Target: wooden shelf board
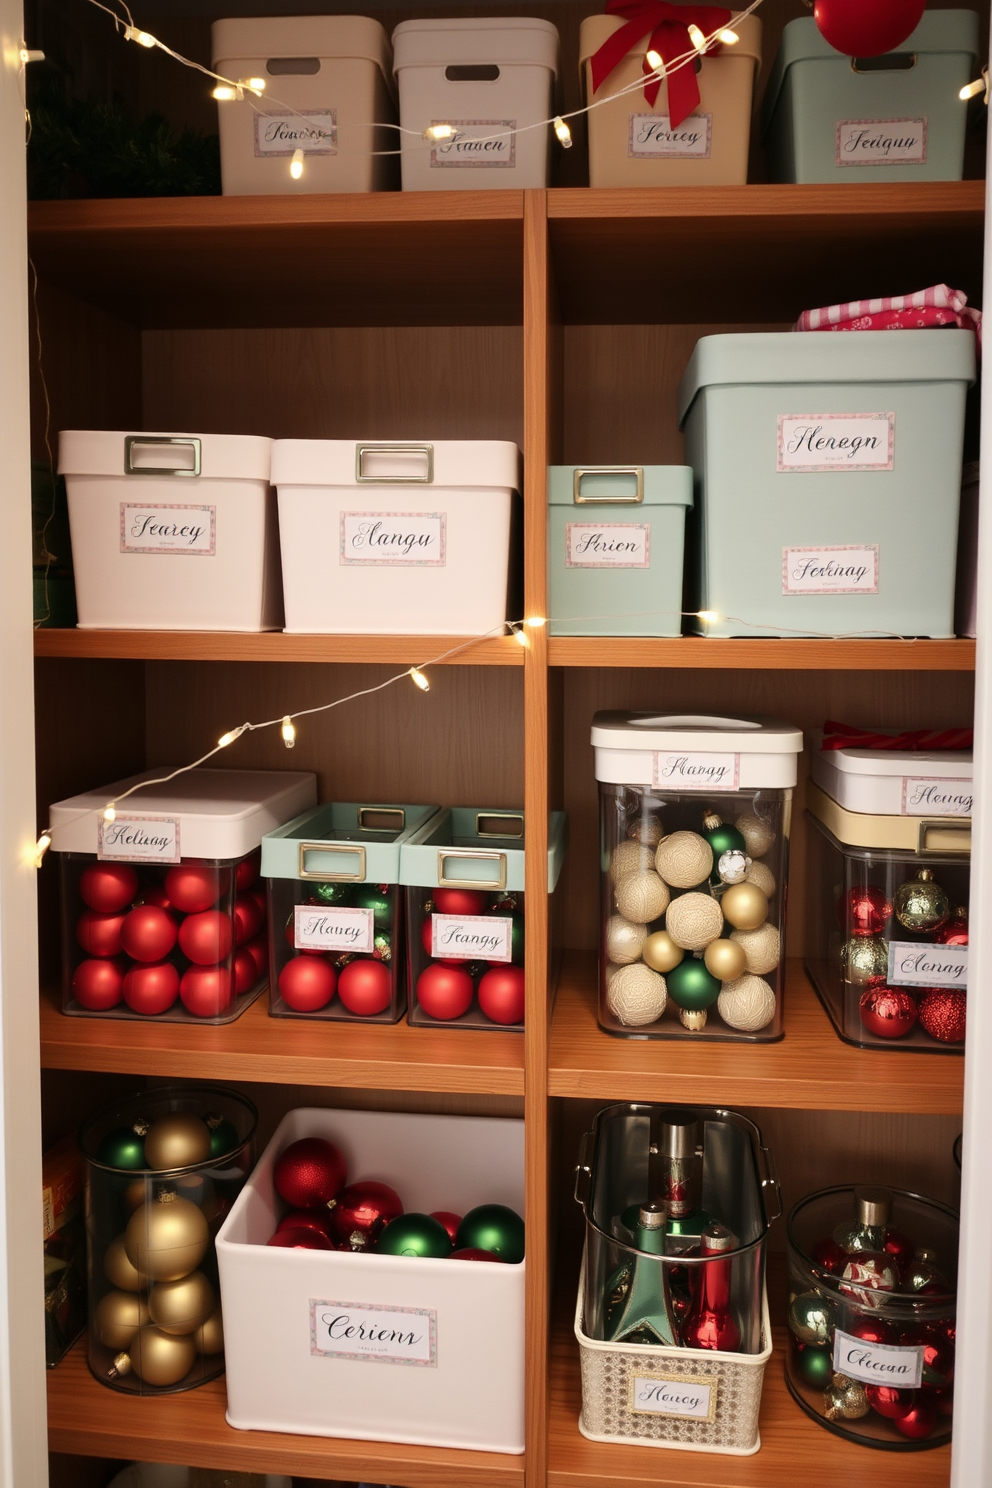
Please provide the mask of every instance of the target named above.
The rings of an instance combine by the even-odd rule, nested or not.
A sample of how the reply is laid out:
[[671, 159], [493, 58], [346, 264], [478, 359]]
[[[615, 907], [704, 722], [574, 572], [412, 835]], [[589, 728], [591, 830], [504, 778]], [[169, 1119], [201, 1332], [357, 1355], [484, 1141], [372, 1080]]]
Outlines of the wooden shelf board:
[[52, 1451], [90, 1456], [146, 1460], [251, 1473], [272, 1473], [319, 1479], [379, 1481], [385, 1479], [401, 1488], [522, 1488], [525, 1458], [500, 1454], [241, 1430], [226, 1425], [226, 1395], [223, 1377], [184, 1394], [135, 1399], [100, 1385], [90, 1374], [85, 1359], [85, 1344], [80, 1342], [48, 1376], [49, 1447]]
[[[399, 665], [420, 665], [463, 644], [460, 637], [352, 635], [292, 635], [279, 632], [255, 633], [69, 629], [52, 628], [34, 630], [34, 653], [36, 657], [167, 660], [351, 663]], [[524, 650], [510, 635], [480, 641], [450, 657], [445, 664], [466, 665], [524, 666]]]
[[772, 670], [973, 671], [975, 664], [975, 641], [967, 639], [933, 640], [850, 639], [680, 637], [676, 638], [606, 637], [549, 637], [549, 662], [551, 666], [627, 667]]
[[594, 953], [572, 951], [565, 954], [552, 1021], [549, 1066], [549, 1091], [552, 1096], [638, 1101], [671, 1101], [704, 1104], [903, 1113], [957, 1114], [962, 1108], [964, 1059], [950, 1055], [858, 1050], [839, 1039], [798, 961], [790, 962], [786, 985], [785, 1038], [774, 1044], [758, 1045], [616, 1038], [600, 1030], [596, 1018], [596, 965]]
[[41, 1064], [45, 1068], [312, 1086], [464, 1093], [523, 1094], [523, 1038], [515, 1032], [412, 1028], [405, 1021], [392, 1025], [269, 1018], [265, 993], [236, 1022], [219, 1026], [63, 1016], [55, 989], [45, 989], [41, 1001]]

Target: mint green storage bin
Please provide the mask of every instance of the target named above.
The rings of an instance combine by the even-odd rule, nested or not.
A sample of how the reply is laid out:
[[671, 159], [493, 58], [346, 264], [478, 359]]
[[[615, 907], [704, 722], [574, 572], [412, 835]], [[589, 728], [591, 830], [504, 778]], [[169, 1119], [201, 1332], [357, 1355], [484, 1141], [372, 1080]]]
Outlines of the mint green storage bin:
[[969, 105], [959, 97], [961, 89], [978, 77], [979, 18], [975, 10], [928, 10], [917, 29], [898, 50], [877, 58], [853, 59], [838, 53], [821, 35], [812, 16], [788, 22], [765, 95], [761, 121], [771, 181], [798, 183], [961, 180]]
[[704, 337], [697, 344], [679, 391], [679, 413], [697, 489], [691, 552], [691, 608], [715, 612], [717, 619], [693, 623], [699, 633], [721, 636], [881, 634], [952, 637], [955, 564], [966, 392], [975, 377], [975, 342], [971, 330], [928, 329], [880, 332], [727, 334]]
[[693, 503], [692, 472], [688, 466], [551, 466], [548, 475], [548, 563], [550, 631], [555, 636], [679, 636], [681, 624], [685, 512]]

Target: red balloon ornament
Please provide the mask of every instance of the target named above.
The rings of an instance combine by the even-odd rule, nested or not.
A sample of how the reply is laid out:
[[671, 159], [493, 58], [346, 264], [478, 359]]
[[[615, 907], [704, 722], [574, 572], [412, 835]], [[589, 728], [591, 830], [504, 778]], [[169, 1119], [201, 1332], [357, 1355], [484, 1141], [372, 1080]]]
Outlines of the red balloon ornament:
[[904, 1436], [913, 1440], [922, 1440], [932, 1435], [936, 1422], [936, 1410], [927, 1398], [918, 1394], [912, 1408], [903, 1416], [893, 1420], [893, 1425]]
[[885, 985], [870, 987], [861, 995], [859, 1006], [862, 1025], [873, 1035], [886, 1039], [898, 1039], [906, 1036], [916, 1024], [918, 1015], [916, 1002], [908, 992]]
[[847, 1262], [848, 1256], [841, 1246], [831, 1239], [827, 1238], [817, 1242], [812, 1248], [811, 1257], [817, 1267], [831, 1275], [840, 1275]]
[[174, 906], [183, 913], [189, 914], [202, 912], [214, 906], [220, 897], [230, 886], [230, 870], [192, 859], [170, 869], [165, 878], [165, 890]]
[[236, 952], [233, 962], [234, 993], [236, 997], [248, 992], [255, 984], [259, 976], [254, 958], [247, 948], [243, 947]]
[[895, 1421], [906, 1417], [913, 1408], [917, 1399], [916, 1391], [911, 1389], [902, 1389], [881, 1385], [868, 1385], [865, 1392], [869, 1404], [876, 1413], [885, 1418]]
[[486, 910], [486, 894], [482, 891], [459, 888], [439, 888], [431, 892], [435, 911], [442, 914], [464, 916], [482, 915]]
[[508, 965], [491, 968], [481, 979], [478, 988], [479, 1006], [484, 1014], [494, 1022], [505, 1025], [523, 1024], [525, 1012], [525, 979], [523, 967]]
[[231, 916], [219, 910], [213, 909], [189, 915], [179, 926], [178, 939], [180, 949], [187, 958], [198, 965], [212, 966], [226, 960], [234, 946], [234, 929]]
[[374, 1180], [364, 1180], [345, 1187], [338, 1196], [331, 1218], [334, 1233], [341, 1244], [355, 1250], [371, 1250], [377, 1237], [389, 1222], [404, 1212], [402, 1202], [397, 1192], [387, 1184]]
[[163, 1013], [173, 1006], [180, 993], [180, 979], [178, 969], [169, 960], [156, 963], [148, 963], [132, 966], [123, 979], [123, 1000], [132, 1011], [145, 1015], [153, 1016]]
[[250, 889], [255, 883], [258, 878], [260, 869], [260, 851], [256, 851], [238, 863], [235, 869], [235, 888], [238, 893]]
[[89, 956], [104, 958], [119, 955], [122, 949], [121, 940], [121, 930], [125, 917], [122, 913], [102, 913], [87, 908], [80, 914], [76, 927], [76, 939]]
[[132, 959], [146, 963], [159, 962], [169, 955], [176, 943], [177, 927], [175, 919], [168, 911], [153, 905], [142, 905], [134, 908], [125, 916], [121, 928], [121, 947]]
[[235, 943], [241, 945], [251, 939], [261, 928], [263, 920], [258, 904], [252, 895], [246, 893], [236, 895], [233, 912]]
[[287, 962], [280, 973], [278, 981], [279, 992], [286, 1005], [296, 1012], [306, 1013], [315, 1011], [326, 1006], [333, 999], [338, 975], [327, 959], [301, 954]]
[[152, 884], [141, 890], [139, 895], [135, 902], [138, 905], [153, 905], [170, 911], [173, 906], [161, 884]]
[[844, 1329], [850, 1336], [867, 1343], [879, 1345], [890, 1345], [895, 1343], [895, 1334], [891, 1326], [884, 1320], [864, 1315], [854, 1317]]
[[389, 968], [379, 960], [362, 958], [351, 961], [340, 973], [337, 986], [338, 995], [345, 1008], [355, 1016], [370, 1017], [385, 1011], [390, 1005], [392, 997], [392, 974]]
[[73, 976], [72, 991], [77, 1002], [88, 1011], [105, 1011], [118, 1005], [122, 999], [124, 975], [128, 964], [123, 958], [87, 960], [80, 963]]
[[470, 1247], [454, 1251], [449, 1258], [453, 1260], [490, 1262], [500, 1263], [500, 1257], [491, 1251]]
[[332, 1143], [320, 1137], [302, 1138], [291, 1144], [277, 1158], [274, 1166], [273, 1179], [277, 1192], [286, 1203], [298, 1208], [331, 1208], [347, 1181], [347, 1169], [344, 1157]]
[[461, 1216], [449, 1211], [435, 1211], [429, 1216], [441, 1223], [448, 1233], [452, 1244], [454, 1247], [458, 1229], [461, 1223]]
[[965, 1041], [966, 1027], [966, 994], [962, 991], [946, 989], [933, 989], [924, 993], [919, 1005], [919, 1024], [929, 1036], [942, 1042], [955, 1044]]
[[435, 961], [419, 975], [416, 986], [416, 997], [421, 1010], [430, 1017], [443, 1021], [449, 1021], [463, 1015], [471, 1006], [474, 995], [474, 986], [471, 976], [460, 966], [453, 966]]
[[227, 1011], [234, 999], [234, 976], [232, 968], [225, 966], [212, 966], [192, 965], [183, 973], [179, 988], [180, 997], [187, 1011], [198, 1017], [216, 1017]]
[[310, 1250], [332, 1251], [337, 1249], [332, 1241], [314, 1229], [301, 1227], [279, 1230], [266, 1242], [268, 1246], [287, 1248], [298, 1248]]
[[132, 903], [138, 890], [138, 877], [134, 868], [127, 864], [99, 863], [90, 864], [83, 872], [79, 884], [80, 895], [89, 908], [104, 913], [115, 913], [125, 909]]
[[839, 52], [852, 57], [874, 57], [899, 48], [919, 25], [925, 10], [925, 0], [815, 0], [814, 9], [815, 22], [825, 40]]
[[893, 905], [882, 890], [876, 887], [867, 886], [853, 888], [845, 895], [840, 907], [840, 922], [845, 934], [853, 936], [878, 936], [883, 934], [886, 925], [893, 915]]
[[260, 976], [268, 971], [268, 943], [266, 934], [264, 932], [248, 943], [244, 949], [251, 955], [255, 963], [257, 974]]

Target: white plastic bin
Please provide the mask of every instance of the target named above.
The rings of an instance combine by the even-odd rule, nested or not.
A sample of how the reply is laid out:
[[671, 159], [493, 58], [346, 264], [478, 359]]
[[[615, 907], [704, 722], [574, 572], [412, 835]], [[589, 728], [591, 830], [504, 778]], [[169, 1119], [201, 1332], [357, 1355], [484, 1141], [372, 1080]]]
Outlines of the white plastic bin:
[[66, 483], [80, 628], [253, 632], [279, 628], [283, 617], [275, 496], [268, 485], [272, 440], [255, 436], [131, 433], [119, 431], [62, 431], [59, 440], [59, 469]]
[[[219, 1233], [216, 1242], [224, 1315], [227, 1371], [228, 1423], [237, 1428], [398, 1442], [518, 1454], [524, 1452], [524, 1261], [516, 1265], [267, 1247], [282, 1209], [271, 1179], [275, 1159], [290, 1143], [307, 1136], [326, 1137], [344, 1153], [350, 1180], [373, 1177], [397, 1188], [407, 1212], [452, 1211], [462, 1215], [480, 1203], [503, 1203], [524, 1214], [523, 1121], [515, 1120], [323, 1109], [297, 1109], [284, 1118]], [[323, 1303], [345, 1303], [353, 1309], [407, 1311], [434, 1334], [428, 1360], [344, 1357], [319, 1351], [311, 1320]]]
[[287, 632], [457, 635], [480, 634], [499, 626], [506, 617], [513, 493], [520, 488], [520, 452], [513, 443], [490, 441], [374, 442], [283, 440], [273, 446], [273, 481], [278, 489]]
[[[454, 18], [403, 21], [393, 32], [394, 72], [398, 83], [401, 125], [414, 133], [402, 135], [402, 190], [541, 188], [547, 186], [551, 128], [529, 128], [553, 115], [553, 92], [558, 73], [559, 41], [557, 29], [547, 21], [522, 17]], [[420, 137], [430, 125], [448, 122], [457, 130], [457, 137], [432, 144]]]
[[[221, 102], [218, 106], [223, 194], [230, 195], [366, 192], [383, 189], [393, 183], [394, 159], [384, 152], [396, 149], [396, 129], [381, 127], [395, 122], [388, 36], [379, 22], [363, 16], [314, 15], [223, 19], [212, 24], [212, 69], [235, 82], [256, 76], [266, 82], [263, 97]], [[296, 148], [305, 153], [303, 174], [295, 180], [288, 169]]]

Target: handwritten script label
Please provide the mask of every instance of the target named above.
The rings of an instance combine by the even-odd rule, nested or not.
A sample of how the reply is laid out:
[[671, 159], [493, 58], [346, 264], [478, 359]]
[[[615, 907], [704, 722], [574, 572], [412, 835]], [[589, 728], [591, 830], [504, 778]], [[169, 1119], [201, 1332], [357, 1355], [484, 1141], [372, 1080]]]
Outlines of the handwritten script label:
[[836, 166], [870, 166], [892, 164], [923, 164], [927, 161], [928, 121], [926, 117], [872, 120], [841, 120], [836, 124]]
[[347, 950], [358, 952], [371, 952], [374, 944], [374, 919], [373, 910], [333, 906], [315, 907], [296, 905], [294, 917], [294, 941], [296, 949]]
[[739, 755], [724, 753], [686, 753], [661, 751], [653, 754], [653, 785], [681, 791], [737, 791], [739, 787]]
[[97, 859], [113, 861], [152, 861], [167, 864], [177, 864], [180, 860], [180, 825], [178, 819], [135, 816], [117, 816], [113, 822], [100, 821], [98, 828]]
[[202, 505], [147, 505], [121, 502], [120, 507], [120, 549], [122, 553], [162, 553], [204, 556], [214, 556], [216, 552], [216, 507]]
[[568, 522], [566, 526], [566, 566], [588, 568], [650, 568], [650, 524], [603, 523], [597, 524]]
[[969, 779], [946, 779], [911, 777], [904, 777], [902, 785], [902, 814], [916, 816], [948, 816], [971, 817], [973, 804], [973, 782]]
[[834, 594], [878, 594], [878, 545], [859, 546], [844, 545], [835, 547], [783, 548], [783, 595]]
[[777, 469], [779, 473], [892, 470], [894, 465], [895, 413], [860, 413], [847, 415], [825, 414], [778, 415]]
[[513, 168], [515, 164], [515, 138], [516, 120], [432, 120], [433, 124], [450, 123], [456, 131], [455, 138], [436, 142], [431, 151], [430, 168]]
[[628, 158], [709, 159], [711, 154], [712, 114], [691, 115], [673, 130], [669, 115], [636, 113], [629, 115]]
[[254, 153], [256, 157], [292, 156], [298, 148], [308, 155], [332, 156], [337, 154], [336, 110], [313, 110], [303, 115], [254, 115], [255, 138]]
[[652, 1375], [634, 1376], [631, 1385], [630, 1409], [632, 1413], [680, 1417], [711, 1422], [715, 1416], [718, 1381], [716, 1377], [684, 1377], [668, 1378]]
[[443, 959], [480, 960], [509, 963], [512, 958], [512, 921], [509, 917], [493, 916], [456, 916], [434, 913], [432, 917], [432, 957]]
[[967, 990], [968, 958], [968, 946], [938, 945], [890, 941], [888, 947], [888, 985], [916, 988], [941, 987], [962, 990]]
[[849, 1378], [868, 1383], [908, 1389], [918, 1388], [922, 1384], [923, 1346], [904, 1347], [871, 1343], [846, 1334], [838, 1328], [834, 1335], [833, 1369]]
[[340, 562], [345, 565], [356, 564], [379, 566], [445, 566], [446, 515], [437, 513], [343, 512], [340, 521]]
[[311, 1354], [359, 1360], [426, 1367], [437, 1367], [437, 1313], [431, 1310], [310, 1299]]

